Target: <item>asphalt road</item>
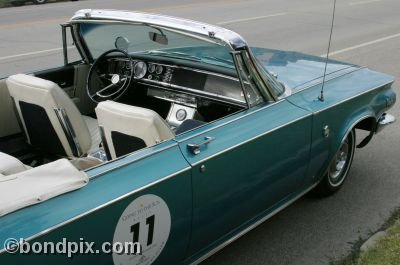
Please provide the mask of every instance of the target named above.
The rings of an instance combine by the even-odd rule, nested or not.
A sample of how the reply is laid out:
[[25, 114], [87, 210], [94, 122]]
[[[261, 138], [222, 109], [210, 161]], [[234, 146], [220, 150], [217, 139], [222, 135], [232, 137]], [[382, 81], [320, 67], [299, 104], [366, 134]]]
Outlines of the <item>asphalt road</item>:
[[[234, 30], [243, 35], [252, 45], [304, 52], [319, 55], [326, 54], [333, 0], [305, 0], [301, 1], [279, 0], [205, 0], [201, 1], [189, 0], [150, 0], [146, 1], [132, 0], [86, 0], [88, 1], [51, 3], [41, 6], [28, 5], [15, 8], [5, 8], [0, 11], [0, 76], [6, 76], [13, 73], [41, 69], [62, 64], [59, 24], [67, 20], [76, 10], [84, 8], [105, 8], [146, 11], [174, 15], [221, 25]], [[353, 243], [380, 228], [394, 210], [400, 206], [400, 141], [399, 135], [400, 121], [374, 138], [370, 145], [356, 152], [355, 159], [348, 180], [342, 190], [332, 197], [321, 200], [317, 200], [305, 197], [207, 260], [203, 265], [266, 264], [327, 264], [350, 253]], [[331, 49], [332, 57], [362, 65], [391, 74], [399, 80], [400, 74], [400, 2], [396, 0], [338, 0], [336, 18]], [[391, 112], [400, 118], [399, 103]], [[399, 96], [399, 84], [394, 84]]]

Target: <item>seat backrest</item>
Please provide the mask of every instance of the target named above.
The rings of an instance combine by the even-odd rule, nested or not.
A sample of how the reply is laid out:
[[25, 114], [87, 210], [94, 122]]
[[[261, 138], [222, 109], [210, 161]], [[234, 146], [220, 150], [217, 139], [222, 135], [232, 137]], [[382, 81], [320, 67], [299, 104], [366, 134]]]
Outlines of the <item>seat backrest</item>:
[[162, 141], [168, 140], [173, 138], [174, 134], [164, 119], [152, 110], [110, 101], [105, 101], [98, 104], [96, 111], [97, 116], [104, 147], [108, 157], [108, 159], [113, 159], [140, 149], [145, 147], [152, 146]]
[[78, 109], [69, 97], [58, 85], [53, 82], [32, 76], [23, 74], [19, 74], [8, 77], [7, 84], [10, 94], [14, 101], [17, 112], [20, 118], [21, 126], [24, 130], [28, 143], [37, 148], [52, 154], [70, 157], [77, 157], [87, 152], [91, 146], [91, 138], [90, 133]]
[[22, 132], [22, 128], [20, 128], [15, 110], [6, 84], [6, 79], [1, 79], [0, 82], [0, 138], [20, 133]]

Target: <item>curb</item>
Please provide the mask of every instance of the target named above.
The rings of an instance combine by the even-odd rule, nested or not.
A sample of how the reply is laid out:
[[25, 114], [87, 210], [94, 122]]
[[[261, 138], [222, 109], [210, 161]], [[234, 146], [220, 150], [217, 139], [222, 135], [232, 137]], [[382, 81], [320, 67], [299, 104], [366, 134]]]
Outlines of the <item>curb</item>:
[[360, 254], [362, 255], [375, 246], [377, 242], [386, 236], [386, 231], [379, 231], [371, 236], [368, 240], [363, 243], [360, 248]]

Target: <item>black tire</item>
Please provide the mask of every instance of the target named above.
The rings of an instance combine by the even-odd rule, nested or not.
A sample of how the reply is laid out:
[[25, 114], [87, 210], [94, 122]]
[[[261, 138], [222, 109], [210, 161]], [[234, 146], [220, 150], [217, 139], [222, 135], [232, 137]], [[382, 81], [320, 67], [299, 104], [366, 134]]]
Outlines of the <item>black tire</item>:
[[31, 1], [35, 4], [44, 4], [48, 1], [46, 0], [33, 0]]
[[342, 187], [344, 183], [347, 178], [353, 159], [356, 145], [356, 134], [354, 129], [349, 132], [347, 136], [340, 146], [338, 151], [334, 157], [328, 168], [327, 172], [324, 176], [321, 181], [312, 191], [312, 195], [319, 197], [326, 197], [332, 195], [338, 191]]

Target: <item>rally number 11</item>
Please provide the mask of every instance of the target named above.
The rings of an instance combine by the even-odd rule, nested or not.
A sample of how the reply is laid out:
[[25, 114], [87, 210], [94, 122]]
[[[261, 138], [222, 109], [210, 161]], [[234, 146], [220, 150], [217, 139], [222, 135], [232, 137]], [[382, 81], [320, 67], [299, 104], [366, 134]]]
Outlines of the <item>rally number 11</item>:
[[[153, 242], [154, 232], [154, 228], [155, 216], [153, 215], [146, 218], [146, 225], [148, 226], [147, 245], [148, 246], [152, 244]], [[130, 232], [133, 233], [133, 242], [139, 242], [139, 236], [140, 226], [140, 222], [137, 223], [131, 226]]]

